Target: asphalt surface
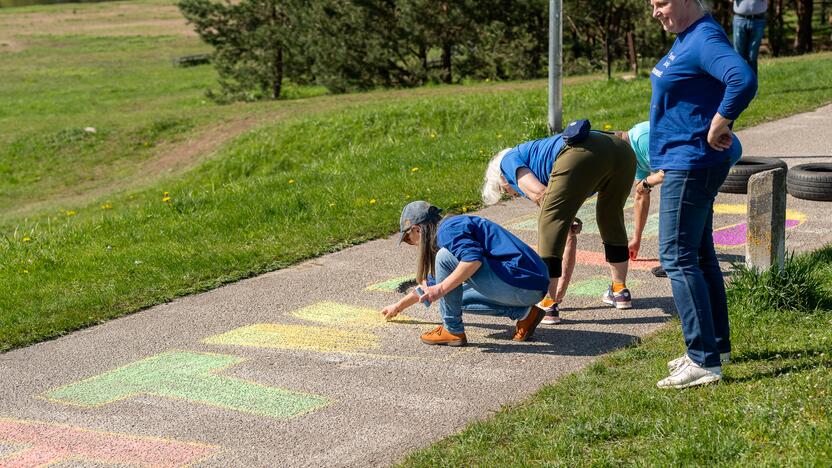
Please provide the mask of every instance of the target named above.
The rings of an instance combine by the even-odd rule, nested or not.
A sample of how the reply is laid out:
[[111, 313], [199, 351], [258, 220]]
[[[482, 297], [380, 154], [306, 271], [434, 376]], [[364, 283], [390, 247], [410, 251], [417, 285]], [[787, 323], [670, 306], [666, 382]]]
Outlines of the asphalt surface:
[[[465, 315], [468, 348], [429, 347], [420, 343], [418, 335], [438, 324], [437, 307], [413, 306], [393, 322], [384, 322], [377, 311], [400, 297], [395, 289], [414, 269], [415, 249], [396, 245], [395, 238], [374, 241], [292, 267], [165, 304], [57, 339], [0, 355], [0, 466], [95, 466], [137, 464], [151, 466], [345, 466], [387, 465], [498, 410], [503, 405], [521, 400], [542, 386], [587, 365], [600, 355], [632, 343], [664, 326], [675, 310], [667, 280], [654, 278], [648, 269], [656, 264], [655, 233], [642, 244], [642, 261], [633, 264], [628, 282], [634, 298], [634, 309], [618, 311], [600, 302], [608, 277], [599, 236], [593, 232], [591, 201], [584, 211], [585, 231], [579, 237], [579, 261], [563, 311], [564, 325], [540, 327], [532, 343], [511, 342], [514, 325], [507, 319], [478, 315]], [[821, 109], [740, 132], [746, 155], [782, 157], [789, 165], [832, 160], [832, 105]], [[789, 199], [787, 250], [806, 251], [832, 242], [832, 218], [826, 214], [832, 204]], [[743, 260], [742, 227], [745, 195], [719, 195], [715, 227], [721, 240], [720, 257], [726, 263]], [[536, 237], [533, 204], [515, 200], [475, 213], [499, 222], [533, 245]], [[658, 203], [653, 202], [650, 213], [658, 214]]]

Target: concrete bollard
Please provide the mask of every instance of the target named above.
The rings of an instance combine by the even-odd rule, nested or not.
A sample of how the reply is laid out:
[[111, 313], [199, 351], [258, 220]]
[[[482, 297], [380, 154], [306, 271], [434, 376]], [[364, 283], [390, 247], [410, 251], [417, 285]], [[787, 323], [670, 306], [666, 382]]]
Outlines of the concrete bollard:
[[746, 264], [749, 268], [763, 271], [776, 264], [778, 269], [782, 271], [785, 259], [786, 184], [786, 171], [781, 168], [777, 168], [755, 174], [750, 177], [748, 183], [746, 252]]

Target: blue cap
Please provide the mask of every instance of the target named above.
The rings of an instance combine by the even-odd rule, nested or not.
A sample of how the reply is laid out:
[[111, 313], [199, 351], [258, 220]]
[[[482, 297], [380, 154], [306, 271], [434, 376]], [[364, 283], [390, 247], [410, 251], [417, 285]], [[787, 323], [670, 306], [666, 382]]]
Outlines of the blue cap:
[[430, 221], [438, 221], [441, 217], [441, 209], [438, 208], [425, 201], [414, 201], [405, 206], [401, 214], [400, 221], [400, 243], [402, 242], [407, 232], [412, 226]]

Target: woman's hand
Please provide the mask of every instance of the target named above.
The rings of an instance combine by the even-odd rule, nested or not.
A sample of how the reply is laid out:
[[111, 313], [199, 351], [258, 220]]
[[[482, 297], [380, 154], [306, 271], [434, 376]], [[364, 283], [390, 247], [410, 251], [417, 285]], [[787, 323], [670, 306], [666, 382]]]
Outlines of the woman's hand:
[[445, 295], [441, 283], [433, 286], [422, 285], [422, 287], [424, 294], [418, 298], [421, 303], [426, 300], [432, 303], [437, 301]]
[[381, 312], [383, 316], [386, 320], [390, 320], [399, 314], [400, 310], [399, 311], [398, 306], [395, 302], [394, 304], [387, 305]]
[[733, 134], [729, 126], [732, 120], [724, 118], [721, 114], [716, 113], [712, 120], [707, 137], [708, 144], [714, 149], [719, 151], [723, 151], [729, 148], [733, 141]]
[[634, 238], [628, 243], [629, 260], [636, 260], [640, 249], [641, 239]]

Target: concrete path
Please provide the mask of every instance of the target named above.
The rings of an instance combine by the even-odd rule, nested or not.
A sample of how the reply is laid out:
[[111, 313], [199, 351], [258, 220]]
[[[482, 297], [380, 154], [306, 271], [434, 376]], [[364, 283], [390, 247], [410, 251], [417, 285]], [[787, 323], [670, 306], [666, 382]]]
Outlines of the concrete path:
[[[387, 465], [499, 409], [501, 405], [522, 400], [543, 385], [584, 366], [603, 353], [625, 346], [662, 327], [674, 309], [667, 280], [653, 278], [648, 269], [656, 264], [657, 202], [652, 207], [641, 261], [635, 263], [629, 279], [635, 308], [626, 312], [612, 309], [599, 302], [608, 281], [591, 200], [580, 215], [586, 224], [579, 241], [579, 262], [564, 310], [566, 324], [540, 328], [533, 343], [512, 343], [513, 324], [503, 319], [468, 314], [465, 318], [470, 345], [466, 348], [427, 347], [417, 337], [437, 323], [437, 308], [412, 307], [392, 323], [382, 321], [377, 311], [400, 296], [396, 291], [413, 271], [415, 252], [407, 246], [398, 247], [393, 238], [371, 242], [289, 268], [166, 304], [47, 342], [0, 355], [0, 466], [93, 466], [137, 464], [151, 466], [350, 466]], [[741, 132], [747, 155], [783, 156], [790, 165], [810, 160], [804, 156], [832, 155], [832, 105], [819, 110]], [[788, 249], [804, 251], [832, 241], [832, 218], [825, 214], [831, 204], [790, 199]], [[745, 195], [720, 195], [714, 224], [723, 261], [742, 260]], [[501, 223], [531, 243], [535, 243], [535, 213], [532, 204], [517, 200], [476, 213]], [[785, 140], [780, 130], [787, 127], [806, 134]]]

